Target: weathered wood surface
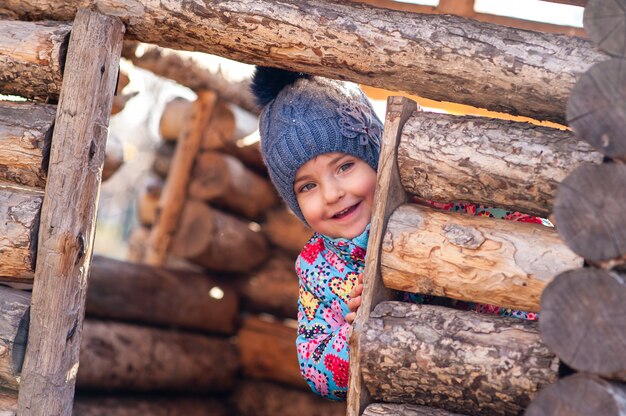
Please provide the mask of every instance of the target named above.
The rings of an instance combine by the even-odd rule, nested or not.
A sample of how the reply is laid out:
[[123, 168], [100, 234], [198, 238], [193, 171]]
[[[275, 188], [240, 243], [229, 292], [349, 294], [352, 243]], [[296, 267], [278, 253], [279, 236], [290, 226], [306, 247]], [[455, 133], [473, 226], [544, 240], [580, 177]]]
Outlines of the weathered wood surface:
[[626, 28], [623, 21], [624, 15], [624, 7], [625, 3], [621, 0], [604, 1], [600, 0], [591, 0], [585, 9], [583, 20], [583, 25], [585, 29], [592, 41], [603, 50], [611, 54], [622, 58], [626, 57]]
[[234, 81], [226, 79], [221, 72], [207, 67], [202, 61], [176, 50], [166, 49], [153, 45], [141, 45], [141, 54], [137, 54], [135, 50], [125, 56], [136, 66], [150, 71], [157, 75], [171, 79], [195, 91], [206, 90], [214, 91], [222, 98], [254, 114], [259, 114], [259, 109], [250, 89], [250, 78], [239, 81]]
[[[18, 390], [19, 386], [19, 379], [21, 371], [28, 334], [28, 327], [30, 300], [30, 293], [2, 286], [0, 288], [0, 394], [3, 389], [14, 390]], [[0, 415], [2, 407], [2, 400], [0, 397]]]
[[470, 116], [461, 117], [453, 115], [418, 112], [409, 119], [404, 127], [398, 155], [398, 164], [403, 185], [407, 191], [427, 199], [442, 202], [463, 201], [505, 208], [546, 217], [551, 213], [558, 184], [578, 166], [584, 163], [601, 164], [603, 156], [586, 143], [577, 138], [570, 132], [518, 122]]
[[61, 89], [63, 68], [71, 24], [58, 22], [28, 22], [4, 20], [0, 20], [0, 93], [45, 101], [49, 99], [56, 100]]
[[88, 390], [151, 391], [208, 392], [226, 392], [231, 390], [234, 384], [239, 365], [239, 359], [234, 345], [227, 339], [180, 332], [168, 331], [152, 328], [113, 322], [103, 322], [86, 320], [80, 354], [80, 366], [78, 370], [77, 383], [78, 388]]
[[392, 97], [388, 99], [377, 174], [376, 195], [374, 202], [363, 282], [364, 286], [361, 305], [358, 310], [349, 340], [350, 356], [350, 361], [347, 404], [346, 416], [360, 416], [366, 407], [372, 400], [363, 381], [360, 348], [362, 334], [370, 313], [380, 301], [394, 299], [395, 294], [383, 285], [380, 266], [381, 246], [388, 219], [396, 208], [407, 201], [408, 196], [402, 187], [396, 161], [398, 146], [402, 129], [406, 121], [418, 108], [415, 102], [403, 97]]
[[27, 186], [43, 188], [46, 180], [47, 160], [45, 162], [42, 154], [49, 152], [56, 110], [55, 106], [30, 102], [18, 102], [0, 101], [0, 180]]
[[595, 65], [582, 75], [572, 91], [567, 108], [567, 117], [569, 125], [580, 139], [584, 139], [605, 155], [626, 160], [626, 138], [624, 138], [622, 129], [626, 122], [626, 74], [623, 68], [623, 59], [611, 59]]
[[363, 378], [374, 400], [379, 401], [416, 404], [441, 408], [452, 412], [492, 415], [520, 415], [541, 388], [556, 381], [558, 360], [540, 340], [536, 322], [461, 311], [433, 305], [417, 305], [401, 302], [383, 302], [376, 307], [365, 324], [359, 360], [363, 369]]
[[625, 384], [614, 383], [586, 374], [577, 374], [560, 380], [555, 384], [551, 385], [542, 390], [526, 411], [525, 416], [586, 416], [590, 415], [605, 416], [626, 416], [626, 388]]
[[29, 337], [20, 390], [18, 412], [20, 416], [51, 415], [70, 415], [74, 393], [75, 375], [77, 370], [88, 275], [91, 260], [101, 174], [104, 160], [107, 130], [125, 27], [119, 19], [84, 10], [76, 15], [68, 48], [68, 53], [53, 135], [46, 195], [43, 201], [39, 233], [37, 261], [41, 266], [36, 269], [33, 291]]
[[344, 402], [329, 401], [308, 392], [271, 383], [256, 381], [242, 381], [238, 386], [232, 398], [239, 416], [274, 416], [278, 415], [285, 416], [344, 416], [346, 407]]
[[288, 326], [278, 321], [266, 321], [253, 316], [249, 316], [243, 320], [242, 326], [238, 333], [238, 343], [241, 362], [242, 372], [246, 378], [273, 381], [297, 387], [309, 391], [309, 387], [300, 373], [300, 368], [295, 346], [297, 335], [297, 330], [295, 326]]
[[16, 188], [0, 184], [0, 281], [32, 282], [34, 276], [37, 253], [37, 240], [40, 214], [43, 201], [43, 193], [34, 189]]
[[611, 164], [601, 165], [583, 165], [578, 168], [563, 181], [559, 187], [555, 201], [554, 212], [559, 233], [567, 245], [575, 252], [589, 261], [599, 262], [622, 258], [626, 255], [626, 217], [623, 210], [626, 205], [626, 165]]
[[172, 168], [168, 175], [165, 185], [160, 197], [155, 222], [152, 228], [144, 261], [149, 264], [157, 266], [164, 264], [172, 240], [178, 226], [187, 192], [188, 183], [192, 168], [199, 149], [204, 127], [206, 126], [213, 115], [213, 111], [217, 98], [216, 94], [208, 91], [199, 92], [197, 99], [194, 103], [190, 118], [190, 122], [182, 133], [177, 143], [172, 162]]
[[179, 270], [153, 267], [119, 261], [96, 255], [93, 260], [86, 304], [86, 312], [88, 316], [138, 322], [228, 334], [234, 334], [238, 311], [238, 296], [233, 288], [220, 282], [208, 275]]
[[541, 300], [542, 312], [540, 322], [540, 327], [543, 341], [569, 366], [577, 370], [599, 375], [603, 377], [626, 382], [626, 301], [626, 274], [621, 275], [592, 268], [585, 268], [565, 272], [558, 276], [546, 289]]
[[258, 313], [267, 313], [284, 318], [297, 319], [298, 281], [295, 271], [295, 258], [275, 253], [262, 267], [256, 270], [242, 280], [237, 280], [235, 285], [240, 293], [242, 309]]
[[17, 392], [7, 391], [0, 389], [0, 415], [5, 416], [17, 416]]
[[[100, 2], [96, 0], [71, 0], [58, 7], [52, 7], [53, 0], [35, 0], [26, 4], [20, 0], [5, 0], [0, 12], [12, 18], [28, 15], [31, 19], [71, 20], [78, 4], [120, 16], [127, 25], [129, 35], [141, 41], [174, 48], [207, 52], [250, 64], [272, 65], [409, 93], [436, 100], [456, 102], [541, 119], [564, 122], [566, 102], [577, 77], [595, 63], [607, 58], [589, 40], [562, 35], [524, 31], [447, 15], [432, 15], [392, 11], [354, 3], [314, 0], [286, 3], [270, 0], [256, 1], [252, 7], [248, 0], [235, 0], [197, 4], [155, 2], [139, 6], [127, 0]], [[368, 59], [363, 59], [363, 50], [368, 50]]]
[[261, 264], [269, 255], [267, 242], [264, 235], [252, 224], [208, 206], [201, 202], [188, 200], [185, 205], [177, 231], [172, 242], [171, 253], [194, 263], [212, 270], [223, 271], [248, 271]]
[[260, 219], [270, 207], [278, 205], [279, 197], [270, 181], [246, 168], [241, 161], [232, 156], [216, 152], [206, 151], [197, 156], [191, 175], [188, 193], [190, 198], [205, 201], [222, 208], [226, 211], [235, 213], [251, 219]]
[[313, 231], [302, 223], [293, 213], [283, 207], [277, 209], [271, 210], [266, 213], [266, 221], [264, 224], [263, 229], [269, 240], [275, 245], [282, 248], [295, 255], [299, 254], [304, 246], [313, 234]]
[[390, 218], [382, 244], [381, 261], [381, 273], [384, 284], [388, 287], [397, 290], [441, 296], [467, 301], [535, 312], [539, 311], [540, 297], [547, 284], [562, 271], [583, 266], [583, 259], [571, 251], [562, 241], [554, 228], [536, 224], [509, 221], [442, 211], [410, 204], [406, 204], [398, 208]]
[[165, 397], [128, 397], [124, 396], [116, 397], [87, 396], [83, 397], [78, 396], [74, 404], [72, 416], [208, 416], [228, 416], [232, 414], [224, 400], [209, 398]]
[[464, 416], [457, 413], [452, 413], [445, 410], [429, 407], [405, 404], [373, 403], [366, 408], [362, 416]]

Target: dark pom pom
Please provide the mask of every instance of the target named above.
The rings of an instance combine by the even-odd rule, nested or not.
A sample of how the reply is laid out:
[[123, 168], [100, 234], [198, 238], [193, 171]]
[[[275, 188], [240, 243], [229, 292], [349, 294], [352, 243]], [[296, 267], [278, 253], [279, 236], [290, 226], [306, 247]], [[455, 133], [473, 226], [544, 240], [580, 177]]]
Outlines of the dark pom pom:
[[252, 91], [256, 98], [257, 103], [262, 107], [266, 105], [276, 97], [284, 87], [293, 83], [300, 78], [310, 78], [310, 75], [303, 73], [268, 67], [257, 66], [252, 79], [251, 87]]

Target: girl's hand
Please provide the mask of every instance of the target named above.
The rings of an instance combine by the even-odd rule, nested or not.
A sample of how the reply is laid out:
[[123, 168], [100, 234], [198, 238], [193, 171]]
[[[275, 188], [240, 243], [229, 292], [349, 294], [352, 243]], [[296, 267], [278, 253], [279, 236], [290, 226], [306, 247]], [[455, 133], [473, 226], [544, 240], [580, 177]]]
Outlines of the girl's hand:
[[347, 303], [350, 312], [346, 315], [345, 319], [349, 324], [353, 323], [356, 317], [356, 313], [359, 307], [361, 306], [362, 298], [361, 296], [363, 291], [363, 274], [360, 274], [358, 278], [358, 284], [354, 286], [352, 290], [349, 295], [349, 299]]

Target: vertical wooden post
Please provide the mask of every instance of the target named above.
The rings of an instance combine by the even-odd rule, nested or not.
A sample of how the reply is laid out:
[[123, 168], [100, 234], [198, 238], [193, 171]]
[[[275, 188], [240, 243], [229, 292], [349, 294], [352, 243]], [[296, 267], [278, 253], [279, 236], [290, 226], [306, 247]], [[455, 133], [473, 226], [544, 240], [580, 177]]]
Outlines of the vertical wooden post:
[[178, 140], [176, 149], [166, 183], [159, 199], [156, 218], [150, 234], [145, 260], [146, 263], [155, 266], [163, 265], [166, 259], [167, 251], [179, 221], [187, 192], [187, 188], [193, 164], [201, 144], [204, 129], [208, 124], [213, 111], [217, 96], [213, 91], [199, 91], [197, 99], [192, 108], [190, 119]]
[[367, 251], [364, 284], [364, 289], [361, 306], [358, 311], [349, 343], [350, 347], [350, 372], [348, 388], [347, 416], [360, 416], [371, 400], [362, 379], [359, 357], [359, 339], [370, 313], [380, 301], [393, 299], [393, 291], [384, 287], [380, 273], [380, 263], [381, 245], [388, 219], [396, 208], [407, 201], [408, 197], [401, 183], [397, 163], [397, 151], [403, 127], [406, 121], [417, 108], [417, 104], [413, 101], [403, 97], [390, 96], [388, 100], [385, 123], [379, 160], [374, 205]]
[[48, 180], [41, 214], [37, 263], [33, 290], [29, 336], [18, 401], [18, 415], [23, 416], [71, 416], [78, 362], [88, 276], [91, 260], [97, 207], [105, 150], [107, 131], [125, 27], [119, 19], [86, 10], [81, 10], [77, 13], [72, 30], [52, 141]]

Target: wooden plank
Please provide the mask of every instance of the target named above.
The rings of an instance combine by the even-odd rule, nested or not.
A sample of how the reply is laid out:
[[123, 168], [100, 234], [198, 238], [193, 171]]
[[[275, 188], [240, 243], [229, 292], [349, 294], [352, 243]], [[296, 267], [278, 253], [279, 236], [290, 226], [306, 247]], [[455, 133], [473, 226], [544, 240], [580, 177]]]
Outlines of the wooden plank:
[[[245, 63], [274, 66], [408, 93], [435, 100], [455, 102], [507, 113], [564, 123], [565, 104], [577, 77], [595, 63], [607, 58], [589, 40], [561, 35], [519, 30], [443, 14], [435, 15], [400, 12], [359, 4], [326, 0], [303, 0], [295, 3], [272, 0], [257, 0], [252, 8], [248, 0], [194, 3], [194, 7], [176, 2], [148, 2], [139, 7], [129, 0], [67, 0], [61, 8], [52, 0], [40, 0], [35, 4], [18, 0], [5, 0], [0, 12], [15, 17], [69, 19], [77, 3], [102, 10], [113, 11], [128, 23], [129, 34], [144, 42], [215, 54]], [[368, 56], [363, 60], [364, 49]]]
[[418, 107], [415, 102], [406, 98], [391, 96], [388, 101], [378, 167], [376, 191], [366, 258], [364, 285], [364, 290], [362, 296], [362, 303], [358, 311], [349, 342], [350, 350], [350, 369], [347, 404], [347, 416], [359, 416], [371, 401], [368, 391], [363, 383], [359, 352], [360, 339], [362, 331], [371, 311], [380, 301], [392, 299], [394, 295], [392, 291], [384, 287], [380, 273], [380, 265], [381, 245], [388, 219], [396, 208], [406, 201], [408, 197], [401, 184], [397, 164], [397, 154], [401, 133], [405, 122]]
[[88, 276], [92, 253], [97, 205], [107, 132], [124, 32], [124, 27], [119, 19], [81, 9], [76, 16], [68, 49], [68, 55], [52, 141], [48, 181], [41, 215], [37, 263], [33, 293], [29, 336], [18, 403], [19, 416], [44, 415], [67, 416], [71, 414], [78, 360]]
[[171, 168], [159, 201], [156, 220], [151, 232], [145, 257], [145, 263], [156, 266], [162, 265], [165, 261], [170, 244], [178, 225], [186, 196], [188, 184], [194, 161], [198, 152], [203, 134], [203, 130], [210, 120], [217, 97], [216, 93], [209, 91], [203, 91], [198, 93], [197, 99], [193, 106], [189, 121], [178, 140]]

